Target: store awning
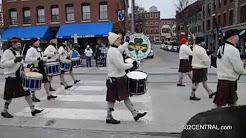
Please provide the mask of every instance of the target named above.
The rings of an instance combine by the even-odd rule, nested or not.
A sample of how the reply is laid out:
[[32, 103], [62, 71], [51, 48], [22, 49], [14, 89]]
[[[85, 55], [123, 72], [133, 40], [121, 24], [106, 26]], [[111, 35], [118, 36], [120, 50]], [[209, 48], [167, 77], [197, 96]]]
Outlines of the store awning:
[[77, 24], [65, 25], [61, 26], [57, 33], [56, 38], [74, 38], [72, 37], [77, 36], [79, 38], [84, 38], [101, 37], [107, 37], [109, 32], [112, 32], [113, 30], [113, 24], [111, 23], [92, 23], [88, 24]]
[[23, 40], [29, 40], [33, 38], [37, 38], [42, 40], [46, 40], [50, 39], [50, 34], [49, 27], [47, 26], [41, 26], [37, 27], [31, 27], [15, 28], [10, 28], [4, 31], [2, 38], [3, 41], [7, 41], [11, 39], [13, 37], [18, 37], [22, 39]]

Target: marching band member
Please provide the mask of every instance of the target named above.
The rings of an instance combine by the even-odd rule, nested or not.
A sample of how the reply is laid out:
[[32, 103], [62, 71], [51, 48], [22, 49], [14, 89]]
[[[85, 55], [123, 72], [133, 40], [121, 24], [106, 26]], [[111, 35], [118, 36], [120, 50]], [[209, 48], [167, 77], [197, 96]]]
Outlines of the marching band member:
[[209, 57], [206, 52], [205, 47], [204, 49], [205, 45], [204, 38], [202, 37], [197, 37], [195, 41], [195, 44], [193, 48], [193, 52], [192, 67], [193, 76], [192, 79], [192, 90], [191, 95], [189, 99], [192, 100], [200, 100], [200, 98], [198, 98], [195, 96], [195, 92], [198, 87], [199, 83], [203, 82], [203, 86], [206, 90], [208, 92], [209, 98], [212, 98], [214, 94], [211, 89], [210, 90], [207, 84], [207, 68], [210, 67], [211, 62]]
[[11, 46], [9, 49], [5, 50], [2, 56], [1, 61], [2, 67], [5, 69], [4, 74], [8, 75], [7, 76], [5, 84], [4, 95], [4, 100], [6, 100], [4, 107], [4, 109], [1, 115], [6, 118], [13, 118], [13, 116], [8, 112], [8, 108], [13, 98], [25, 97], [25, 99], [30, 107], [32, 116], [34, 116], [39, 113], [43, 111], [44, 110], [39, 110], [35, 109], [31, 99], [30, 92], [25, 90], [24, 89], [22, 83], [22, 77], [21, 73], [23, 68], [22, 62], [21, 64], [22, 58], [20, 54], [21, 46], [21, 39], [16, 37], [15, 37], [11, 39]]
[[216, 95], [214, 99], [214, 102], [217, 107], [226, 106], [227, 104], [230, 106], [236, 106], [238, 98], [237, 93], [237, 81], [239, 78], [240, 74], [246, 74], [246, 69], [244, 69], [242, 60], [241, 60], [239, 51], [236, 47], [237, 42], [238, 44], [240, 31], [236, 29], [232, 29], [225, 32], [225, 40], [226, 40], [225, 44], [218, 49], [217, 64], [217, 74], [218, 78], [217, 91]]
[[108, 73], [107, 88], [107, 93], [106, 100], [108, 103], [107, 112], [106, 123], [114, 124], [118, 124], [121, 122], [119, 121], [114, 119], [112, 115], [112, 111], [114, 111], [114, 105], [116, 100], [120, 101], [124, 100], [125, 105], [132, 114], [135, 121], [136, 121], [141, 118], [147, 114], [147, 112], [141, 113], [138, 112], [134, 107], [132, 103], [129, 98], [129, 92], [127, 86], [127, 79], [125, 71], [127, 69], [133, 68], [137, 68], [137, 62], [135, 61], [132, 63], [124, 63], [122, 55], [122, 53], [128, 46], [129, 39], [128, 37], [128, 42], [125, 42], [122, 46], [121, 44], [121, 40], [120, 36], [114, 33], [109, 33], [108, 39], [111, 45], [111, 46], [108, 51], [107, 60]]
[[[72, 55], [73, 51], [71, 50], [69, 50], [68, 46], [67, 41], [62, 41], [62, 44], [59, 48], [58, 52], [60, 56], [61, 61], [63, 59], [67, 59], [71, 61], [70, 59]], [[81, 80], [76, 80], [73, 73], [73, 69], [71, 66], [71, 71], [70, 69], [69, 73], [74, 82], [75, 85], [77, 83]], [[64, 74], [64, 71], [61, 72]]]
[[[58, 61], [59, 59], [59, 54], [57, 48], [57, 39], [55, 38], [50, 40], [50, 45], [46, 48], [44, 52], [44, 56], [46, 56], [50, 58], [46, 61], [51, 62]], [[69, 85], [65, 82], [64, 75], [65, 74], [60, 74], [60, 77], [61, 81], [63, 84], [66, 90], [67, 89], [72, 87], [72, 85]], [[50, 83], [51, 85], [52, 78], [53, 77], [49, 77]], [[55, 91], [54, 90], [51, 86], [50, 89], [51, 87], [51, 91]]]
[[[31, 71], [36, 71], [42, 74], [43, 75], [43, 79], [42, 82], [44, 83], [44, 87], [47, 94], [47, 99], [49, 100], [55, 98], [57, 98], [57, 96], [55, 96], [51, 95], [49, 89], [50, 85], [47, 74], [46, 74], [44, 62], [46, 62], [48, 58], [43, 56], [43, 53], [41, 49], [39, 48], [40, 44], [40, 40], [38, 39], [34, 39], [32, 40], [33, 44], [32, 47], [28, 49], [25, 59], [26, 63], [31, 64], [33, 64], [33, 67], [31, 67]], [[35, 91], [33, 91], [32, 94], [32, 100], [35, 102], [40, 102], [40, 101], [35, 95]]]
[[191, 70], [192, 72], [191, 62], [189, 60], [189, 56], [192, 56], [192, 51], [190, 47], [188, 45], [188, 40], [186, 38], [182, 38], [184, 39], [181, 39], [181, 43], [182, 45], [180, 46], [179, 57], [180, 61], [179, 68], [179, 78], [177, 86], [185, 86], [182, 81], [184, 77], [184, 76], [186, 73], [191, 80], [192, 80]]

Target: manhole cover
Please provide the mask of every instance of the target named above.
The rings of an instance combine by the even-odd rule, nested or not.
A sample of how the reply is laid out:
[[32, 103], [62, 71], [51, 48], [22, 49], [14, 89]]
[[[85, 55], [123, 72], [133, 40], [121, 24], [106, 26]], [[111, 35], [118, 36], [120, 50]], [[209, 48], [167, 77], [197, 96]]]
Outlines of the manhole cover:
[[48, 120], [45, 125], [46, 126], [53, 126], [56, 122], [56, 120], [54, 119], [50, 120]]

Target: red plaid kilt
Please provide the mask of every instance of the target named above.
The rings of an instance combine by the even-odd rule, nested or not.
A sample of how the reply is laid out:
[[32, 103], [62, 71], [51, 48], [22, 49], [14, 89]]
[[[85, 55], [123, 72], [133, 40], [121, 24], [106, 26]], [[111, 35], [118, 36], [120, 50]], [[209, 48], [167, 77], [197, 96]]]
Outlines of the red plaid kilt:
[[124, 77], [114, 78], [111, 77], [111, 78], [113, 82], [114, 83], [108, 84], [107, 85], [107, 90], [106, 101], [111, 102], [119, 101], [124, 100], [125, 100], [129, 97], [129, 93], [127, 85], [127, 78], [125, 75]]
[[217, 88], [217, 92], [213, 102], [218, 106], [226, 106], [227, 104], [230, 105], [235, 104], [238, 99], [237, 92], [236, 94], [237, 88], [237, 81], [233, 81], [219, 80], [218, 83]]
[[5, 100], [9, 100], [13, 98], [17, 98], [30, 95], [30, 92], [28, 90], [24, 90], [22, 83], [22, 78], [11, 77], [7, 77], [6, 79], [4, 91], [4, 95], [3, 99]]
[[194, 83], [198, 83], [203, 82], [207, 80], [207, 68], [203, 68], [201, 69], [192, 69], [192, 74], [193, 74], [192, 78], [192, 82]]
[[191, 63], [188, 59], [181, 59], [180, 61], [179, 68], [179, 72], [184, 73], [190, 72], [192, 70]]

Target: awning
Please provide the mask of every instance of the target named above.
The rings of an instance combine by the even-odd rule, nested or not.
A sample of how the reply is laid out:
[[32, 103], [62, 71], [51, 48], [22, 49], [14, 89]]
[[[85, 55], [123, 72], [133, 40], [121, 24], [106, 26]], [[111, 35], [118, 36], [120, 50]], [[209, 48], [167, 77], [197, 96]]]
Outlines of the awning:
[[113, 24], [111, 23], [92, 23], [88, 24], [77, 24], [65, 25], [61, 26], [57, 33], [56, 38], [74, 38], [72, 37], [77, 36], [79, 38], [84, 38], [101, 37], [107, 37], [109, 32], [112, 32], [113, 30]]
[[13, 37], [18, 37], [22, 39], [23, 40], [29, 40], [33, 38], [37, 38], [42, 40], [46, 40], [50, 39], [50, 34], [49, 27], [47, 26], [41, 26], [37, 27], [31, 27], [15, 28], [10, 28], [4, 31], [2, 38], [3, 41], [7, 41], [11, 39]]

